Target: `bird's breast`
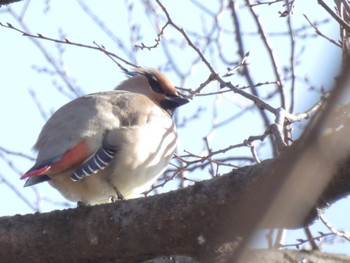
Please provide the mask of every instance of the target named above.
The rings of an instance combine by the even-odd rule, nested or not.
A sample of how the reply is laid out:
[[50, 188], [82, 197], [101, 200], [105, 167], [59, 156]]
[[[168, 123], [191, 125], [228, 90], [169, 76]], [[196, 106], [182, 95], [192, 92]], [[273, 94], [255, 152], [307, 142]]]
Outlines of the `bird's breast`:
[[111, 181], [127, 198], [134, 197], [138, 194], [147, 189], [165, 169], [175, 151], [177, 138], [175, 126], [171, 118], [159, 122], [153, 120], [145, 125], [141, 126], [125, 127], [123, 134], [123, 142], [113, 164], [109, 177]]

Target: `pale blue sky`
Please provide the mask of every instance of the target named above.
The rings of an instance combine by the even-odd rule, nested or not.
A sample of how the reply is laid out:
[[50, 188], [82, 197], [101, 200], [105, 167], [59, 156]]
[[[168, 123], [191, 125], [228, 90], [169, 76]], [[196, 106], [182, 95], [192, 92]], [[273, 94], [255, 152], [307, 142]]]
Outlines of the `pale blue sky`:
[[[0, 27], [0, 37], [1, 41], [0, 58], [1, 89], [3, 93], [0, 105], [0, 114], [2, 122], [0, 145], [11, 151], [20, 152], [36, 157], [31, 149], [45, 121], [28, 90], [34, 91], [38, 100], [47, 116], [74, 97], [60, 78], [54, 75], [39, 73], [32, 67], [47, 68], [47, 61], [39, 50], [30, 39], [13, 30]], [[116, 54], [131, 60], [80, 8], [77, 1], [50, 1], [50, 9], [46, 11], [45, 1], [31, 1], [27, 8], [23, 10], [24, 2], [11, 5], [12, 11], [18, 14], [25, 10], [24, 22], [32, 32], [59, 39], [61, 30], [70, 41], [92, 45], [94, 40]], [[66, 74], [73, 77], [83, 93], [89, 93], [112, 89], [125, 78], [119, 69], [110, 59], [100, 52], [73, 46], [64, 46], [63, 61]], [[250, 102], [235, 94], [214, 97], [198, 97], [189, 105], [180, 109], [179, 118], [190, 115], [200, 106], [206, 107], [206, 117], [195, 121], [179, 131], [180, 142], [179, 149], [180, 153], [185, 149], [197, 154], [203, 151], [203, 138], [211, 129], [212, 125], [226, 119], [239, 109], [237, 104], [250, 106]], [[315, 86], [323, 85], [328, 89], [332, 84], [332, 77], [338, 69], [340, 50], [325, 40], [313, 37], [305, 42], [299, 39], [296, 46], [300, 49], [306, 43], [306, 48], [300, 57], [301, 63], [298, 69], [301, 75], [307, 75]], [[133, 36], [130, 32], [129, 24], [142, 24], [141, 34], [143, 43], [153, 45], [156, 34], [154, 26], [147, 18], [141, 5], [134, 5], [134, 17], [128, 17], [124, 3], [93, 1], [84, 1], [104, 22], [116, 35], [123, 38], [127, 45]], [[37, 195], [59, 202], [66, 202], [55, 190], [46, 184], [42, 184], [34, 188], [23, 188], [23, 181], [18, 180], [20, 175], [32, 166], [33, 162], [19, 157], [12, 157], [8, 160], [17, 168], [13, 169], [6, 160], [0, 158], [0, 173], [24, 196], [30, 200], [36, 200]], [[225, 127], [217, 130], [211, 136], [211, 146], [216, 149], [232, 144], [240, 143], [250, 135], [258, 135], [263, 131], [260, 122], [253, 119], [257, 117], [255, 111], [248, 111], [244, 117]], [[163, 1], [174, 21], [189, 31], [201, 31], [201, 23], [206, 17], [187, 1]], [[250, 68], [255, 74], [255, 82], [273, 81], [273, 77], [268, 69], [266, 54], [259, 40], [254, 35], [246, 38], [245, 45], [252, 52], [249, 58]], [[3, 184], [0, 184], [1, 194], [0, 215], [7, 215], [33, 213], [32, 209], [17, 197], [16, 193]], [[305, 25], [304, 12], [313, 21], [329, 17], [316, 1], [299, 1], [295, 3], [296, 7], [293, 21], [294, 25]], [[348, 212], [350, 199], [337, 202], [327, 211], [326, 216], [332, 224], [341, 229], [350, 230], [350, 222]], [[197, 88], [207, 77], [208, 71], [203, 64], [198, 64], [193, 69], [191, 76], [183, 83], [170, 70], [167, 74], [177, 86], [183, 85], [187, 88]], [[136, 63], [143, 66], [158, 67], [165, 59], [162, 47], [149, 51], [134, 50]], [[278, 16], [277, 9], [266, 6], [260, 12], [266, 28], [273, 29], [274, 33], [285, 31], [285, 19]], [[191, 48], [180, 49], [172, 47], [171, 51], [177, 66], [186, 72], [196, 56]], [[319, 96], [315, 93], [306, 93], [306, 86], [298, 82], [296, 93], [297, 102], [296, 111], [306, 110]], [[287, 64], [289, 57], [289, 46], [282, 37], [273, 37], [273, 45], [281, 64]], [[339, 31], [335, 22], [320, 27], [324, 33], [338, 40]], [[36, 39], [54, 58], [60, 58], [55, 43]], [[236, 58], [236, 47], [230, 46], [231, 36], [227, 34], [227, 45], [223, 53], [234, 62]], [[0, 11], [0, 22], [19, 25], [4, 7]], [[248, 21], [248, 15], [242, 7], [240, 15], [246, 32], [252, 32], [256, 28]], [[332, 251], [345, 253], [350, 251], [349, 244], [337, 245], [329, 246]], [[168, 28], [164, 35], [167, 41], [178, 38], [180, 34]], [[42, 200], [40, 207], [44, 212], [60, 208]], [[226, 66], [214, 62], [213, 65], [220, 74], [225, 74]], [[223, 13], [220, 18], [223, 25], [231, 23], [227, 14]], [[218, 89], [217, 83], [211, 83], [205, 91], [214, 91]], [[249, 149], [238, 149], [233, 155], [249, 154]], [[232, 76], [229, 81], [239, 84], [242, 82], [238, 76]], [[62, 95], [54, 86], [60, 86], [69, 96]], [[212, 118], [212, 109], [219, 105], [216, 118]], [[318, 223], [314, 228], [318, 231], [327, 231]], [[261, 151], [261, 158], [269, 156], [268, 152]], [[170, 184], [164, 190], [170, 190], [175, 186]], [[300, 237], [300, 232], [295, 234], [296, 239]], [[267, 93], [273, 87], [265, 89]], [[217, 8], [215, 1], [212, 8]]]

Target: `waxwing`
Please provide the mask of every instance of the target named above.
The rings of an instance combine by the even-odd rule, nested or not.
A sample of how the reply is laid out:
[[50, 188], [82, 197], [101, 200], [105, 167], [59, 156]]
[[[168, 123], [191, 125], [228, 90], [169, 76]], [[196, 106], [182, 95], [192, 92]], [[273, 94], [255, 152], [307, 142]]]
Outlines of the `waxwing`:
[[115, 90], [87, 95], [76, 99], [65, 105], [55, 112], [43, 127], [34, 148], [39, 152], [34, 166], [20, 178], [28, 178], [24, 186], [29, 186], [42, 182], [47, 181], [67, 199], [85, 204], [107, 203], [112, 197], [125, 198], [132, 198], [149, 189], [166, 168], [175, 151], [177, 138], [175, 125], [171, 117], [176, 108], [190, 101], [179, 94], [165, 75], [154, 69], [140, 69], [133, 72], [128, 72], [129, 78], [120, 84]]

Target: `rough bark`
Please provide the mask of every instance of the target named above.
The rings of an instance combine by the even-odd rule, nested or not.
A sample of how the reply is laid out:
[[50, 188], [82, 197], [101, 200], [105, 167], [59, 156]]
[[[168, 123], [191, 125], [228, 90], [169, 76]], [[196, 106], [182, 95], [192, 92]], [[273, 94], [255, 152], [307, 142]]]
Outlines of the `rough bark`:
[[316, 208], [323, 208], [350, 193], [350, 145], [349, 104], [343, 104], [350, 81], [347, 67], [319, 114], [312, 121], [301, 138], [277, 157], [258, 164], [237, 169], [226, 175], [198, 183], [188, 188], [150, 197], [90, 207], [82, 207], [43, 214], [38, 214], [0, 218], [0, 258], [7, 262], [139, 262], [164, 255], [185, 255], [197, 259], [201, 262], [234, 262], [245, 257], [246, 245], [257, 230], [268, 227], [299, 228], [311, 223], [317, 217]]
[[15, 3], [23, 0], [0, 0], [0, 7], [10, 4]]
[[[209, 263], [216, 256], [215, 251], [226, 243], [238, 241], [251, 230], [253, 219], [261, 215], [274, 196], [269, 194], [278, 180], [284, 177], [283, 171], [295, 157], [299, 147], [297, 143], [278, 158], [265, 161], [258, 165], [240, 168], [224, 176], [198, 183], [190, 187], [155, 196], [90, 207], [82, 207], [42, 214], [20, 215], [0, 218], [0, 258], [8, 262], [137, 262], [161, 255], [187, 255]], [[350, 188], [350, 157], [335, 171], [322, 197], [321, 205], [326, 202], [330, 203], [349, 194]], [[302, 216], [286, 218], [281, 214], [282, 221], [276, 214], [276, 220], [265, 221], [263, 227], [274, 227], [297, 228], [313, 221], [317, 215], [313, 212], [317, 202], [310, 206]], [[311, 204], [308, 200], [304, 199], [304, 203]]]
[[341, 263], [350, 262], [350, 257], [343, 255], [336, 255], [323, 253], [319, 251], [308, 251], [280, 250], [252, 250], [254, 251], [249, 251], [249, 253], [245, 259], [245, 262], [258, 263], [290, 263], [301, 262], [334, 263]]
[[228, 262], [234, 262], [243, 258], [246, 245], [257, 230], [268, 227], [299, 228], [311, 223], [316, 217], [316, 207], [321, 208], [349, 194], [350, 190], [350, 147], [348, 122], [350, 114], [349, 104], [340, 106], [338, 102], [345, 96], [350, 78], [347, 74], [343, 74], [323, 109], [311, 123], [302, 137], [275, 159], [267, 160], [256, 165], [239, 168], [226, 175], [198, 183], [190, 187], [155, 196], [90, 207], [82, 207], [43, 214], [35, 214], [0, 218], [0, 258], [7, 262], [138, 262], [164, 255], [186, 255], [204, 262], [219, 262], [223, 257]]
[[[350, 262], [350, 256], [343, 255], [337, 254], [329, 254], [318, 251], [292, 250], [263, 250], [250, 250], [247, 254], [242, 261], [252, 263], [293, 263], [297, 262], [328, 263], [343, 263]], [[142, 263], [199, 263], [190, 258], [181, 256], [176, 256], [174, 257], [161, 257], [151, 260]], [[214, 262], [217, 263], [223, 263], [219, 261]]]

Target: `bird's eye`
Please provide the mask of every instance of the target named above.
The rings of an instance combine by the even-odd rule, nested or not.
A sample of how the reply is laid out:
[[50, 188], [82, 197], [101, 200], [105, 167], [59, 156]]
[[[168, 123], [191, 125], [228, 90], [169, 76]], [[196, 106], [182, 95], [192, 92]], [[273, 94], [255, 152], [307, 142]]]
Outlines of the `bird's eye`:
[[161, 86], [161, 85], [158, 80], [154, 75], [149, 75], [148, 77], [148, 81], [153, 91], [157, 93], [164, 94], [164, 91], [162, 87]]

